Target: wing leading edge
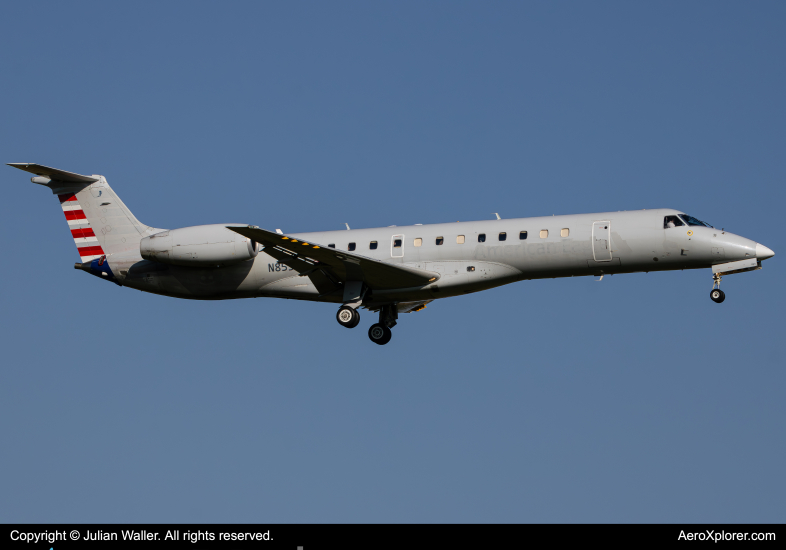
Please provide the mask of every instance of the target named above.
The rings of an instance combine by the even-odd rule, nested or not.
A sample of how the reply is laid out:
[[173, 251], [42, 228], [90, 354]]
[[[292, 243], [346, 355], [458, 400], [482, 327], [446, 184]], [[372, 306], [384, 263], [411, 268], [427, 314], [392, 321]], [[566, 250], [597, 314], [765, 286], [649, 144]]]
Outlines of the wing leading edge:
[[321, 275], [336, 282], [361, 281], [373, 290], [421, 287], [439, 279], [439, 274], [398, 264], [391, 264], [349, 252], [326, 247], [320, 244], [306, 241], [251, 226], [246, 227], [227, 227], [231, 230], [260, 243], [265, 247], [264, 251], [286, 265], [305, 275], [311, 277], [319, 289], [316, 279]]

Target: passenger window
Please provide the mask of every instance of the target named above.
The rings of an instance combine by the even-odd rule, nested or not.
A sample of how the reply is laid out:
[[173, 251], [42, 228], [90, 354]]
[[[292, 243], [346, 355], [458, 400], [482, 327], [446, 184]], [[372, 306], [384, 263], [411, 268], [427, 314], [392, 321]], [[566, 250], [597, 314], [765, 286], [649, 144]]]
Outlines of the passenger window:
[[565, 228], [561, 229], [561, 237], [568, 237], [569, 235], [569, 228]]
[[486, 235], [484, 234], [479, 234], [478, 237], [478, 242], [481, 243], [485, 242], [486, 238]]
[[335, 244], [328, 244], [328, 247], [331, 248], [335, 248]]
[[442, 245], [444, 241], [444, 238], [440, 236], [436, 238], [436, 245]]
[[457, 244], [464, 244], [465, 242], [465, 236], [463, 235], [458, 235], [456, 239]]
[[505, 241], [506, 239], [506, 232], [500, 232], [499, 235], [499, 241]]
[[685, 225], [682, 221], [678, 216], [666, 216], [664, 219], [664, 229], [676, 227]]
[[544, 229], [540, 231], [540, 238], [543, 239], [547, 238], [549, 233], [550, 232], [546, 229]]
[[348, 244], [348, 250], [350, 251], [354, 251], [356, 247], [356, 243], [353, 242]]
[[401, 248], [402, 244], [402, 239], [394, 239], [393, 244], [393, 248]]
[[373, 250], [377, 249], [378, 243], [377, 241], [371, 241], [370, 244], [370, 249]]
[[415, 247], [419, 247], [422, 246], [422, 238], [417, 238], [415, 239], [414, 240], [414, 245]]
[[473, 272], [475, 271], [475, 267], [473, 266], [468, 266], [467, 269], [468, 272]]
[[526, 240], [527, 238], [527, 231], [521, 231], [519, 236], [520, 240]]

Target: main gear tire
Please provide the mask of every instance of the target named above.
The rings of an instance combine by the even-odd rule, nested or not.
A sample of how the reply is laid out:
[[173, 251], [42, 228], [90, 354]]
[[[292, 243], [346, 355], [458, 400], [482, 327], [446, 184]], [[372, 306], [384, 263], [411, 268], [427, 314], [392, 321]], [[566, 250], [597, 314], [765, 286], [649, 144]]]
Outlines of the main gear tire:
[[358, 312], [354, 309], [350, 307], [346, 306], [342, 306], [338, 311], [336, 316], [338, 323], [347, 328], [354, 328], [359, 324], [360, 320], [360, 316]]
[[387, 344], [390, 340], [392, 336], [392, 332], [388, 327], [378, 323], [372, 325], [369, 329], [368, 334], [371, 341], [379, 345], [383, 345]]

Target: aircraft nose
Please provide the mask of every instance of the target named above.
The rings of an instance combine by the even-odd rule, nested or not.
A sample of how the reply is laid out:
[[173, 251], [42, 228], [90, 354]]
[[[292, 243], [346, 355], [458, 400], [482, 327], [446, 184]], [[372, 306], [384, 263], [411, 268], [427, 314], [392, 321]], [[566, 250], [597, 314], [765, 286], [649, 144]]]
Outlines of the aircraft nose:
[[756, 254], [756, 258], [759, 260], [764, 260], [770, 258], [774, 256], [774, 252], [766, 246], [757, 243], [755, 248]]

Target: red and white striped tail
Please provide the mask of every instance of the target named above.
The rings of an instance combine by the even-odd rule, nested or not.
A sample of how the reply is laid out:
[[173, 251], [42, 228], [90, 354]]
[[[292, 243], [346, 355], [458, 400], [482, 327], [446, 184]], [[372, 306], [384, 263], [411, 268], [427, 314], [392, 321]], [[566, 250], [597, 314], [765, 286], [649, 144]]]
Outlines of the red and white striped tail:
[[105, 255], [105, 253], [99, 244], [96, 236], [86, 217], [84, 212], [77, 199], [74, 193], [67, 193], [58, 195], [65, 217], [83, 263]]

